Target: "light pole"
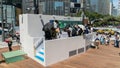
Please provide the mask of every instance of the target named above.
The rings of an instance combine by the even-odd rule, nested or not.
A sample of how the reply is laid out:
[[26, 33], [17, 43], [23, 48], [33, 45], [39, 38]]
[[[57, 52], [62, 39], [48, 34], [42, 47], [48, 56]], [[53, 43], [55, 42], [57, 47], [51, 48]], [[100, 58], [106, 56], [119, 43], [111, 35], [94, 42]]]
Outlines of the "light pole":
[[82, 15], [81, 13], [82, 19], [82, 24], [85, 25], [84, 20], [85, 16], [84, 11], [84, 7], [82, 10]]
[[3, 0], [1, 0], [1, 18], [2, 30], [2, 41], [4, 41], [5, 40], [4, 35], [4, 28], [3, 15]]
[[7, 26], [7, 0], [5, 0], [6, 7], [5, 8], [5, 23]]
[[39, 5], [39, 1], [38, 0], [34, 0], [34, 6], [35, 10], [34, 8], [34, 14], [38, 14], [39, 12], [38, 7], [39, 7], [38, 3]]
[[86, 1], [82, 0], [82, 5], [81, 3], [82, 11], [82, 24], [85, 25], [84, 21], [85, 15], [84, 11], [85, 13], [85, 5], [84, 7], [85, 2]]

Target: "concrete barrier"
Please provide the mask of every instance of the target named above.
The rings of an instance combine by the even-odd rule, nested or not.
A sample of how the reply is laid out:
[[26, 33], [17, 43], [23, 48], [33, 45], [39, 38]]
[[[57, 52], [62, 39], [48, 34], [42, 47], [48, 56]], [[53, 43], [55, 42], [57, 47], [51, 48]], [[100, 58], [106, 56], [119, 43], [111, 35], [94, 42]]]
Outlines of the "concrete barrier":
[[[77, 55], [81, 53], [84, 53], [85, 51], [84, 52], [85, 44], [85, 38], [84, 40], [82, 36], [77, 36], [79, 37], [74, 37], [63, 39], [59, 39], [47, 41], [45, 43], [45, 59], [46, 61], [45, 65], [47, 66], [51, 64], [58, 63], [56, 62], [62, 61], [72, 56]], [[80, 51], [81, 49], [81, 52]]]

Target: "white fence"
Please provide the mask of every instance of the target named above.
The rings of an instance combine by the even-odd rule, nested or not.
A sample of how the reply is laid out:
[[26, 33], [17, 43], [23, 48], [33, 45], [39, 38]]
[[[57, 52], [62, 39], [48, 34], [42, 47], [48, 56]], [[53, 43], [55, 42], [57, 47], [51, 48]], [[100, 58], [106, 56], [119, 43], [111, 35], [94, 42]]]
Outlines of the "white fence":
[[[54, 40], [46, 41], [45, 46], [45, 56], [46, 60], [45, 58], [46, 62], [45, 66], [46, 64], [46, 66], [51, 64], [56, 63], [60, 61], [64, 60], [70, 57], [71, 56], [76, 55], [80, 53], [83, 53], [84, 52], [85, 44], [85, 38], [84, 40], [82, 36], [77, 36], [79, 37], [74, 37], [63, 39], [58, 39]], [[78, 51], [82, 50], [81, 51], [81, 52]]]

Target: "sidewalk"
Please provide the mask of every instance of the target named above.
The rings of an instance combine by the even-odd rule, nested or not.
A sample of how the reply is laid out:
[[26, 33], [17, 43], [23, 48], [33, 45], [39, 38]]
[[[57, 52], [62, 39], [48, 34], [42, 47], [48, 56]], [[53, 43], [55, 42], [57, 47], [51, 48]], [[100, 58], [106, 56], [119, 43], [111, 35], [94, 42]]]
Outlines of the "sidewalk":
[[[2, 38], [0, 34], [0, 48], [8, 47], [8, 44], [6, 42], [2, 42]], [[12, 46], [15, 46], [20, 45], [15, 41], [17, 40], [13, 40], [13, 42]]]
[[[49, 66], [45, 67], [38, 63], [32, 59], [28, 57], [24, 60], [21, 61], [8, 64], [7, 64], [4, 62], [3, 62], [0, 64], [0, 68], [120, 68], [120, 58], [119, 54], [120, 52], [120, 48], [116, 48], [111, 44], [114, 42], [110, 42], [112, 43], [108, 46], [100, 45], [99, 49], [91, 49], [93, 48], [89, 49], [86, 53], [81, 54], [71, 57], [70, 58], [63, 61], [61, 61], [55, 64], [53, 64]], [[8, 49], [6, 48], [2, 48], [1, 50], [0, 48], [0, 53], [2, 53], [8, 51]], [[14, 49], [12, 50], [17, 50], [21, 48], [17, 46], [16, 46], [12, 48]], [[2, 59], [2, 55], [0, 55], [0, 59]]]
[[[0, 48], [3, 48], [8, 47], [8, 44], [5, 42], [0, 41]], [[18, 46], [19, 45], [14, 39], [13, 42], [12, 46]]]

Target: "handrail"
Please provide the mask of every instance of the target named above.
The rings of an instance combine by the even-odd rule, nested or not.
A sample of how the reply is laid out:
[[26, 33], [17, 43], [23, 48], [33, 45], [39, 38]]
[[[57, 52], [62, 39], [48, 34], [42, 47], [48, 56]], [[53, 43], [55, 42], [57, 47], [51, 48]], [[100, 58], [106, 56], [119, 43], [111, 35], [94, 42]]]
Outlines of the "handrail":
[[42, 18], [41, 19], [41, 14], [40, 16], [40, 20], [42, 24], [42, 26], [44, 26], [44, 22]]
[[43, 37], [42, 39], [37, 41], [37, 46], [35, 46], [35, 50], [36, 49], [41, 46], [41, 45], [43, 42]]

